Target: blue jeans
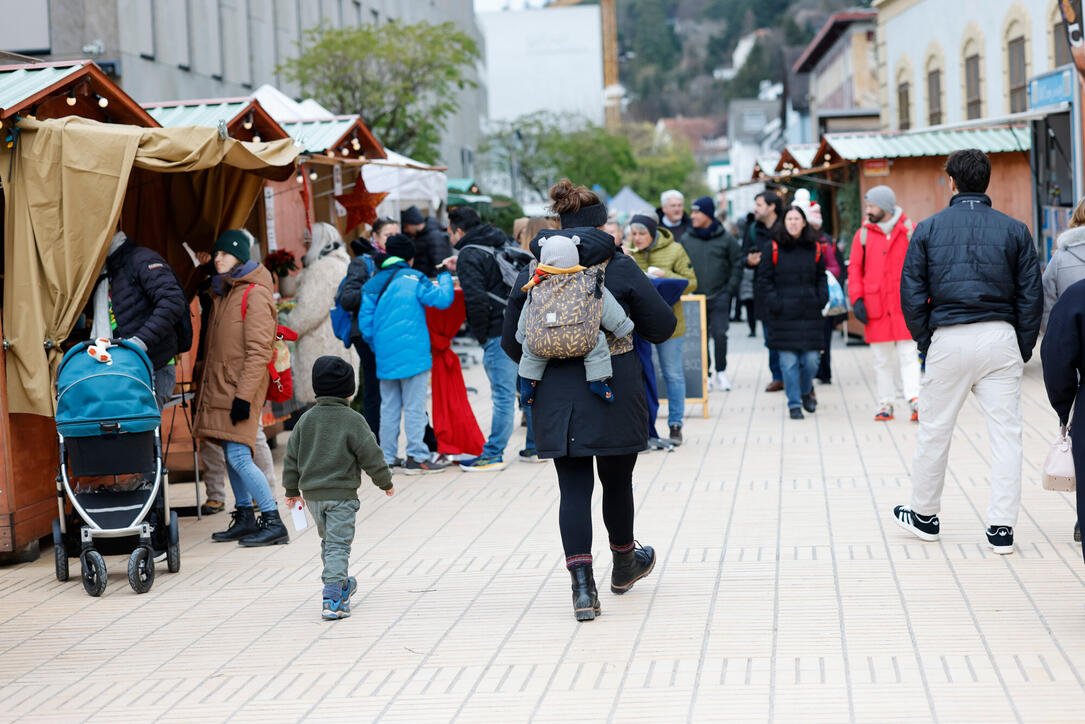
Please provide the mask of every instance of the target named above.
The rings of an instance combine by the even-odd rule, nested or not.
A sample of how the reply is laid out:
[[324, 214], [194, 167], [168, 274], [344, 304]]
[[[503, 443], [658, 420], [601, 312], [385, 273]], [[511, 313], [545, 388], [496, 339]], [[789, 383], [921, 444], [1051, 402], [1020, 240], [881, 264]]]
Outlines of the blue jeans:
[[241, 443], [230, 441], [222, 441], [222, 445], [228, 476], [237, 506], [247, 506], [252, 499], [262, 513], [277, 509], [267, 480], [263, 473], [255, 464], [250, 447]]
[[426, 409], [426, 399], [429, 370], [410, 377], [393, 380], [380, 380], [381, 403], [380, 410], [380, 444], [386, 463], [391, 465], [397, 456], [398, 449], [401, 415], [406, 439], [406, 455], [418, 463], [429, 460], [430, 452], [424, 441], [427, 420]]
[[762, 328], [765, 341], [765, 347], [769, 349], [769, 366], [771, 375], [773, 381], [782, 381], [783, 377], [781, 368], [780, 351], [768, 347], [767, 336], [768, 338], [768, 323], [762, 320]]
[[656, 345], [662, 373], [667, 390], [668, 410], [668, 426], [682, 426], [683, 422], [686, 393], [682, 351], [683, 338], [674, 338], [665, 342]]
[[535, 449], [535, 441], [533, 419], [531, 407], [524, 407], [521, 399], [521, 408], [524, 414], [526, 422], [525, 444], [524, 449], [534, 451]]
[[515, 405], [518, 380], [518, 365], [501, 349], [501, 337], [493, 337], [485, 342], [483, 346], [484, 351], [483, 364], [490, 383], [493, 408], [490, 435], [482, 450], [481, 457], [501, 459], [512, 433], [515, 422]]
[[820, 363], [820, 352], [816, 350], [779, 350], [779, 357], [787, 401], [789, 409], [800, 408], [802, 403], [801, 396], [810, 392], [813, 387], [813, 380]]

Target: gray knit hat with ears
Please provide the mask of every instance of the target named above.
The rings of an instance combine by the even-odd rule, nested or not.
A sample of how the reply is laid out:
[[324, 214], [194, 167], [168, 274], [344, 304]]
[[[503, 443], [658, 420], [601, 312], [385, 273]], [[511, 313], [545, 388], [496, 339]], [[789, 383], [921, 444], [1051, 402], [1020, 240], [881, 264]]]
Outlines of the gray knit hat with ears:
[[544, 237], [540, 242], [540, 260], [542, 264], [558, 268], [569, 268], [579, 265], [579, 253], [578, 248], [580, 241], [578, 236], [567, 237], [558, 235]]

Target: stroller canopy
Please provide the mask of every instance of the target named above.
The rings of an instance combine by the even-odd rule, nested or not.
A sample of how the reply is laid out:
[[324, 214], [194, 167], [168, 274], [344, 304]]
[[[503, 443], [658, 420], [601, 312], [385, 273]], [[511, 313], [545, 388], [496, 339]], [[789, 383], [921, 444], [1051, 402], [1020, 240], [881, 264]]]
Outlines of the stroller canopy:
[[58, 432], [65, 437], [87, 437], [107, 434], [149, 432], [160, 425], [160, 415], [153, 389], [153, 372], [150, 360], [142, 350], [127, 341], [119, 341], [107, 350], [113, 359], [111, 364], [101, 363], [86, 351], [93, 343], [85, 342], [75, 346], [66, 353], [61, 363], [57, 379], [57, 403], [56, 420]]

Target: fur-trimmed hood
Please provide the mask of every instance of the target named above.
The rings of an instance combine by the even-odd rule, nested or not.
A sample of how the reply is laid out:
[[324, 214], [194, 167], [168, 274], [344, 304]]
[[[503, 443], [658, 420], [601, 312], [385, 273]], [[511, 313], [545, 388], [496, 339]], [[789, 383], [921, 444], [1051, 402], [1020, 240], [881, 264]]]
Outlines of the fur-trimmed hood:
[[1085, 226], [1068, 229], [1058, 236], [1057, 245], [1059, 249], [1065, 249], [1085, 244]]

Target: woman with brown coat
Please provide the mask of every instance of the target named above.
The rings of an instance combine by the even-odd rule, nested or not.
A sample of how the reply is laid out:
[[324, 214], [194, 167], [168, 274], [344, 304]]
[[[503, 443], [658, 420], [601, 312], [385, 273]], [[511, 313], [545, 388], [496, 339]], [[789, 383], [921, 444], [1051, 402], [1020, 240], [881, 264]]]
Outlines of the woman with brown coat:
[[[218, 441], [222, 446], [236, 506], [229, 529], [212, 535], [215, 541], [237, 541], [245, 547], [288, 543], [288, 533], [280, 518], [267, 479], [253, 461], [252, 452], [257, 436], [269, 378], [267, 366], [271, 359], [276, 330], [277, 315], [271, 291], [272, 283], [270, 272], [261, 264], [250, 260], [251, 235], [246, 230], [223, 231], [213, 248], [216, 275], [212, 281], [213, 306], [205, 338], [206, 351], [195, 424], [197, 438]], [[251, 500], [260, 508], [261, 516], [256, 520]]]

